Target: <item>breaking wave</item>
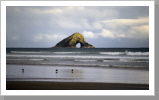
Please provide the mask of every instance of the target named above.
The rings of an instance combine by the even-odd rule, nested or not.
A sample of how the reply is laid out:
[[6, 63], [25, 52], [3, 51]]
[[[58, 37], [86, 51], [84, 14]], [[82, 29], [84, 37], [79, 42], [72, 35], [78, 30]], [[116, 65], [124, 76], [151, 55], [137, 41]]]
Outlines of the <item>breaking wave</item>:
[[94, 62], [99, 60], [79, 60], [75, 59], [74, 61], [81, 62]]
[[130, 52], [124, 51], [126, 52], [99, 52], [100, 54], [107, 55], [131, 55], [129, 56], [134, 55], [149, 55], [149, 52]]
[[[125, 57], [118, 56], [114, 57], [108, 56], [104, 56], [100, 55], [102, 56], [90, 55], [84, 55], [86, 56], [82, 55], [21, 55], [15, 54], [17, 55], [11, 55], [9, 54], [5, 56], [10, 57], [31, 57], [44, 58], [98, 58], [96, 59], [100, 58], [98, 59], [102, 58], [102, 59], [106, 58], [109, 59], [107, 58], [111, 59], [124, 58], [136, 58], [132, 56], [123, 56]], [[136, 57], [139, 59], [149, 59], [146, 57]]]

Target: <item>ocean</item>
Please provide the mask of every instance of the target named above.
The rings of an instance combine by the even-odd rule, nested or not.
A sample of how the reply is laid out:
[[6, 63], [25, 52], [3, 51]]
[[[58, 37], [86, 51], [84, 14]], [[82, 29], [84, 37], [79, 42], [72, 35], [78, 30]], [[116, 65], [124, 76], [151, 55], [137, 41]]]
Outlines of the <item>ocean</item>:
[[136, 68], [149, 69], [149, 48], [7, 48], [6, 51], [6, 63], [9, 64], [13, 64], [32, 65], [49, 65], [56, 66], [75, 66], [100, 67], [127, 68]]

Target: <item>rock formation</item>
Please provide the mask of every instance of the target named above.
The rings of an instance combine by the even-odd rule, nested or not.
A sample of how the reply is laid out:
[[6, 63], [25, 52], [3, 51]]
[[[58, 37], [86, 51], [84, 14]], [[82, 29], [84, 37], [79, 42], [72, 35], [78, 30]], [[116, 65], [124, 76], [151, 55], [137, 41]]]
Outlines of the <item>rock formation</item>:
[[83, 36], [84, 35], [80, 35], [82, 34], [75, 32], [77, 33], [75, 33], [68, 37], [64, 39], [55, 45], [54, 48], [76, 48], [76, 46], [79, 42], [81, 46], [80, 48], [96, 48], [94, 46], [86, 42]]

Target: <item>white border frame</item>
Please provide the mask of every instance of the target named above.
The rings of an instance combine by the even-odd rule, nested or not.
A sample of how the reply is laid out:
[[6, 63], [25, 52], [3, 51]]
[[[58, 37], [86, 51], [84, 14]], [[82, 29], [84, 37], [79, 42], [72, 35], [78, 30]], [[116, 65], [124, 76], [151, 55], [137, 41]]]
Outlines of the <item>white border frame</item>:
[[[152, 95], [150, 96], [154, 95], [154, 52], [154, 1], [1, 1], [1, 95], [44, 95], [94, 95], [92, 96], [99, 95], [128, 95], [126, 96], [135, 95]], [[106, 90], [81, 90], [83, 91], [75, 90], [39, 90], [6, 90], [6, 6], [149, 6], [149, 58], [152, 58], [150, 59], [149, 60], [149, 69], [149, 90]]]

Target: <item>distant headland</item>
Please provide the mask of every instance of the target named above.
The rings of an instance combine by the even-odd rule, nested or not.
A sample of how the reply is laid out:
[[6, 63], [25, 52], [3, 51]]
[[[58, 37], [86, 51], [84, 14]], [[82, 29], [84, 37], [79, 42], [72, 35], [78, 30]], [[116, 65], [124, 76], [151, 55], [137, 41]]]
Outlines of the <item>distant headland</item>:
[[79, 42], [81, 46], [79, 47], [81, 48], [96, 48], [94, 46], [86, 42], [84, 36], [81, 34], [77, 32], [68, 37], [64, 39], [55, 45], [53, 48], [78, 48], [76, 46]]

